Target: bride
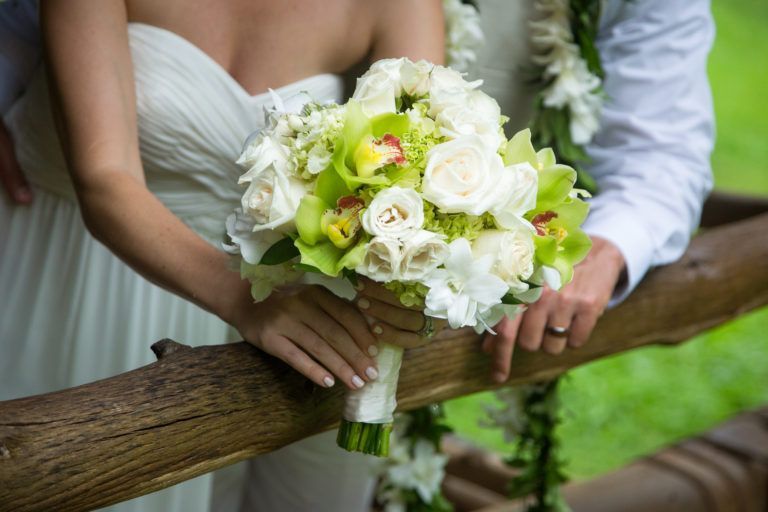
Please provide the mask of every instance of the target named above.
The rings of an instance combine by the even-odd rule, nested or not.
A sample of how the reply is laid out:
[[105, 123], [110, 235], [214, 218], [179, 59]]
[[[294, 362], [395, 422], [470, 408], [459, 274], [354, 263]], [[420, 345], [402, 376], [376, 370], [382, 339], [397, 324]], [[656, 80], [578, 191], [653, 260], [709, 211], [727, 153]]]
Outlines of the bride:
[[[400, 56], [442, 62], [443, 22], [439, 0], [390, 0], [386, 2], [347, 0], [231, 0], [225, 3], [199, 0], [103, 0], [43, 0], [40, 7], [47, 62], [5, 119], [16, 143], [18, 161], [35, 189], [35, 202], [27, 208], [13, 208], [6, 199], [0, 200], [0, 345], [0, 400], [45, 392], [107, 377], [151, 362], [148, 344], [166, 336], [191, 344], [220, 343], [240, 338], [281, 359], [322, 387], [339, 381], [353, 389], [377, 377], [371, 348], [376, 342], [359, 310], [321, 289], [307, 286], [295, 293], [275, 294], [263, 303], [253, 304], [248, 284], [229, 268], [228, 257], [220, 250], [226, 217], [238, 200], [236, 157], [246, 136], [262, 126], [263, 108], [272, 106], [267, 87], [286, 99], [304, 91], [318, 101], [342, 100], [341, 72], [361, 61]], [[364, 510], [371, 484], [365, 457], [343, 453], [326, 434], [253, 461], [247, 496], [251, 510]], [[213, 502], [209, 476], [115, 507], [123, 511], [206, 511]], [[384, 320], [397, 325], [420, 325], [402, 311]]]

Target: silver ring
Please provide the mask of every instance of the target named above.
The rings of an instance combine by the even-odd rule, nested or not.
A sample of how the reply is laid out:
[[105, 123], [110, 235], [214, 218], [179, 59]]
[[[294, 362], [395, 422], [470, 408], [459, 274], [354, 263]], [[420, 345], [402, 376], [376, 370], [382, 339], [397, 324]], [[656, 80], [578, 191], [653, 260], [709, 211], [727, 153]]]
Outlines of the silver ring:
[[570, 333], [570, 329], [566, 327], [554, 326], [546, 326], [546, 333], [554, 337], [563, 338], [567, 338]]
[[431, 338], [435, 335], [436, 331], [433, 318], [429, 316], [424, 316], [425, 320], [424, 326], [415, 333], [420, 336], [427, 339]]

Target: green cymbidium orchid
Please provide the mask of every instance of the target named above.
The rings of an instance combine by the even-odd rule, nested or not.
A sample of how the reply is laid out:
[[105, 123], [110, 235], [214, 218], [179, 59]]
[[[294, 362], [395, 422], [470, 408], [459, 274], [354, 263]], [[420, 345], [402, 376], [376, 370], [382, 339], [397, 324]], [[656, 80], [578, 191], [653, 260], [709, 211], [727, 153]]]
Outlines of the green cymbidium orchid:
[[591, 247], [591, 239], [579, 228], [588, 214], [589, 205], [571, 193], [576, 180], [576, 170], [566, 165], [558, 164], [551, 148], [545, 148], [536, 152], [531, 142], [531, 132], [527, 129], [515, 134], [505, 147], [504, 160], [507, 165], [528, 161], [538, 172], [538, 187], [536, 207], [524, 216], [537, 228], [534, 240], [536, 248], [536, 259], [539, 264], [555, 268], [560, 274], [563, 285], [573, 278], [573, 267], [585, 257]]
[[333, 209], [326, 209], [323, 213], [320, 219], [320, 224], [321, 230], [336, 247], [341, 249], [345, 249], [351, 246], [361, 228], [361, 223], [360, 214], [365, 207], [365, 203], [360, 198], [353, 196], [344, 196], [337, 201], [337, 208]]
[[362, 185], [388, 185], [392, 182], [387, 172], [377, 172], [393, 164], [399, 167], [407, 163], [400, 145], [400, 138], [409, 128], [410, 122], [406, 114], [386, 113], [370, 119], [364, 114], [359, 104], [352, 99], [346, 106], [344, 128], [334, 145], [335, 149], [331, 159], [331, 166], [325, 171], [334, 170], [349, 190], [353, 191]]

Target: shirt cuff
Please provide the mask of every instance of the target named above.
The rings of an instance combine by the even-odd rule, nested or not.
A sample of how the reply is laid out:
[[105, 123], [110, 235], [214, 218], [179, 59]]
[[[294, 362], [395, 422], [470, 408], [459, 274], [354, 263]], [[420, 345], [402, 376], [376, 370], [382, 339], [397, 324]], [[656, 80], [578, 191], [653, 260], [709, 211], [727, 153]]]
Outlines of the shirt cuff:
[[623, 256], [626, 266], [626, 278], [618, 284], [608, 304], [608, 308], [614, 307], [624, 300], [635, 288], [652, 264], [655, 244], [644, 223], [639, 221], [637, 213], [630, 211], [617, 209], [613, 211], [595, 211], [589, 215], [582, 228], [588, 235], [602, 238], [614, 244]]

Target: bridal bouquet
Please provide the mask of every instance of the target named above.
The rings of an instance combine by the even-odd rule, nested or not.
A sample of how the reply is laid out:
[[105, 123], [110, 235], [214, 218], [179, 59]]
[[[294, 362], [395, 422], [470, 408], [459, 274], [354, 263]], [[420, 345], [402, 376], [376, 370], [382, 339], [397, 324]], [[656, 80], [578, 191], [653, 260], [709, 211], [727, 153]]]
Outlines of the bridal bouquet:
[[[307, 103], [300, 113], [272, 112], [267, 127], [248, 144], [238, 162], [247, 170], [238, 180], [246, 189], [239, 207], [227, 222], [228, 233], [241, 262], [241, 274], [252, 283], [252, 296], [258, 301], [267, 297], [274, 287], [298, 281], [310, 273], [354, 281], [360, 275], [384, 284], [407, 306], [423, 306], [425, 315], [446, 319], [452, 328], [472, 326], [479, 332], [487, 330], [522, 303], [536, 301], [544, 283], [556, 289], [571, 279], [574, 264], [584, 257], [591, 243], [579, 227], [587, 213], [587, 205], [573, 188], [575, 170], [557, 163], [550, 148], [535, 152], [526, 129], [507, 140], [502, 129], [505, 120], [496, 101], [478, 89], [482, 82], [469, 82], [457, 71], [423, 61], [391, 59], [377, 62], [359, 80], [352, 99], [344, 105]], [[402, 348], [385, 344], [378, 351], [379, 379], [348, 395], [337, 441], [342, 448], [381, 456], [387, 454]]]

